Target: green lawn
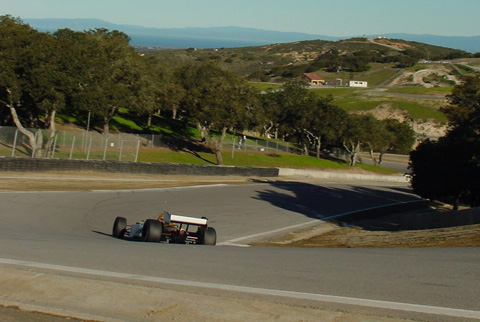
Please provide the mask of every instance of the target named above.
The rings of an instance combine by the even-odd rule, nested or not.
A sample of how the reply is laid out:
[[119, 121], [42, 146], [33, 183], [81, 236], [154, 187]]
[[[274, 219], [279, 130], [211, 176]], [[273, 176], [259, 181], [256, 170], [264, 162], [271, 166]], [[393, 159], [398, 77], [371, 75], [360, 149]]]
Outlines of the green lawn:
[[120, 127], [129, 129], [132, 131], [141, 131], [144, 129], [143, 128], [137, 125], [132, 119], [128, 119], [119, 114], [113, 117], [113, 121], [118, 129]]
[[[233, 151], [226, 151], [222, 153], [224, 165], [235, 166], [270, 167], [278, 167], [320, 170], [351, 169], [346, 161], [321, 159], [299, 155], [291, 154], [248, 151], [235, 150]], [[154, 148], [147, 148], [142, 147], [139, 152], [138, 162], [166, 163], [197, 164], [201, 165], [216, 164], [216, 159], [213, 153], [201, 152], [187, 152], [183, 151], [177, 152], [164, 149]], [[383, 168], [358, 163], [356, 167], [369, 171], [386, 174], [396, 173], [395, 171]], [[77, 148], [72, 151], [72, 159], [87, 160], [87, 147], [84, 148]], [[110, 161], [118, 161], [120, 158], [120, 153], [118, 149], [114, 150], [110, 146], [105, 155], [105, 160]], [[121, 161], [135, 161], [135, 149], [124, 149], [121, 156]], [[104, 150], [100, 148], [90, 150], [89, 160], [103, 160], [104, 156]], [[70, 152], [69, 147], [55, 152], [54, 158], [66, 159], [70, 159]], [[0, 146], [0, 156], [11, 157], [11, 148], [4, 146]], [[22, 150], [15, 153], [15, 157], [30, 157]]]
[[[386, 95], [369, 95], [367, 89], [339, 88], [325, 88], [323, 89], [312, 89], [316, 94], [320, 96], [332, 95], [336, 105], [348, 112], [372, 110], [380, 106], [389, 106], [407, 112], [410, 118], [420, 120], [427, 120], [432, 119], [438, 122], [443, 123], [447, 121], [446, 116], [438, 109], [444, 105], [441, 101], [433, 100], [420, 100], [412, 98], [408, 98], [394, 97]], [[397, 91], [400, 93], [407, 93], [427, 95], [445, 95], [450, 93], [451, 88], [426, 89], [416, 88], [408, 88]], [[394, 89], [392, 92], [396, 92]]]
[[260, 91], [264, 91], [281, 88], [282, 85], [280, 84], [265, 83], [259, 82], [249, 82], [250, 85], [254, 88]]
[[431, 119], [435, 120], [441, 123], [447, 122], [447, 117], [442, 112], [437, 109], [426, 106], [421, 104], [414, 101], [410, 102], [404, 101], [397, 101], [397, 100], [390, 103], [395, 108], [405, 111], [407, 111], [409, 116], [414, 119], [419, 120], [423, 120], [425, 121]]
[[363, 89], [353, 88], [343, 87], [333, 88], [329, 87], [326, 87], [322, 88], [315, 88], [310, 90], [317, 95], [322, 96], [332, 95], [335, 98], [345, 98], [354, 97], [358, 94], [365, 90]]
[[387, 80], [394, 75], [398, 73], [398, 68], [393, 68], [395, 64], [384, 64], [372, 63], [370, 68], [371, 69], [358, 75], [355, 75], [354, 80], [364, 81], [368, 81], [369, 86], [373, 86], [378, 85]]
[[[342, 160], [332, 160], [320, 159], [298, 155], [266, 153], [259, 153], [247, 151], [235, 151], [232, 158], [232, 152], [226, 152], [222, 153], [223, 159], [225, 165], [236, 166], [274, 167], [296, 168], [321, 170], [344, 169], [350, 169], [348, 163]], [[202, 153], [174, 152], [167, 151], [163, 152], [153, 152], [149, 153], [141, 152], [139, 156], [139, 162], [164, 162], [193, 164], [216, 164], [216, 160], [214, 155], [210, 153]], [[388, 174], [395, 173], [395, 171], [379, 167], [369, 166], [371, 165], [358, 164], [358, 167], [368, 171]]]
[[367, 81], [370, 86], [378, 85], [387, 80], [399, 71], [400, 69], [394, 68], [394, 64], [389, 64], [371, 63], [369, 70], [362, 72], [327, 72], [320, 70], [314, 72], [326, 80], [331, 81], [338, 79], [342, 79], [343, 82], [350, 80]]

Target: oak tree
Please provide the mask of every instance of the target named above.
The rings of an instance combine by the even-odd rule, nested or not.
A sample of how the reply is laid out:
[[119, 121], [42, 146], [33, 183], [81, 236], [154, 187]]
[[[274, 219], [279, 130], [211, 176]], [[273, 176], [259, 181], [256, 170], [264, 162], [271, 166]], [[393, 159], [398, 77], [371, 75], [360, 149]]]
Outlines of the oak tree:
[[10, 16], [0, 16], [0, 104], [10, 112], [9, 118], [22, 134], [28, 138], [32, 152], [32, 156], [37, 157], [41, 156], [43, 144], [43, 138], [41, 131], [33, 132], [26, 128], [41, 128], [47, 125], [51, 131], [49, 146], [51, 144], [55, 129], [55, 113], [65, 106], [65, 96], [63, 92], [64, 74], [58, 63], [60, 56], [57, 50], [55, 40], [50, 34], [40, 33], [21, 21]]
[[238, 129], [246, 127], [246, 113], [249, 108], [250, 100], [253, 94], [250, 88], [243, 79], [232, 73], [221, 69], [220, 67], [212, 63], [205, 63], [195, 66], [189, 65], [182, 68], [177, 73], [178, 81], [182, 86], [185, 93], [180, 105], [185, 111], [184, 117], [188, 120], [196, 124], [203, 138], [209, 136], [209, 141], [216, 157], [218, 165], [223, 165], [223, 160], [221, 152], [224, 139], [228, 129], [238, 128]]
[[414, 191], [422, 197], [452, 202], [456, 210], [460, 202], [470, 203], [471, 207], [480, 205], [480, 90], [480, 77], [466, 77], [462, 84], [456, 86], [448, 97], [450, 103], [443, 109], [449, 120], [449, 129], [446, 135], [436, 142], [426, 141], [420, 144], [415, 150], [410, 153], [410, 167], [412, 175], [411, 183]]

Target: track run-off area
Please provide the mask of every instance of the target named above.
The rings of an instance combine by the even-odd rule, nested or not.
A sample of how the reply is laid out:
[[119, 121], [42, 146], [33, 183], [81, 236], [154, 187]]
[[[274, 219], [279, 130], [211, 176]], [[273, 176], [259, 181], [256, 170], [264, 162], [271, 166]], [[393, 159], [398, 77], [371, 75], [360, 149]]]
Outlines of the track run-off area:
[[[405, 184], [379, 183], [338, 183], [271, 180], [246, 184], [219, 184], [183, 187], [122, 190], [103, 190], [60, 192], [0, 192], [0, 268], [4, 290], [0, 292], [0, 304], [29, 307], [65, 315], [104, 320], [142, 320], [169, 319], [169, 312], [189, 310], [173, 300], [174, 294], [193, 299], [201, 295], [221, 299], [215, 304], [207, 301], [203, 308], [214, 308], [230, 297], [240, 302], [254, 299], [265, 303], [265, 310], [275, 303], [301, 317], [299, 310], [318, 310], [324, 312], [361, 312], [360, 316], [378, 313], [378, 321], [390, 316], [426, 320], [461, 320], [480, 319], [480, 248], [335, 249], [280, 247], [247, 247], [250, 243], [320, 223], [330, 217], [357, 210], [419, 199]], [[146, 243], [114, 239], [111, 235], [113, 220], [118, 216], [126, 217], [129, 223], [156, 217], [163, 209], [175, 214], [196, 217], [206, 216], [217, 232], [217, 246], [207, 246]], [[51, 276], [56, 274], [62, 279], [86, 279], [82, 287], [72, 290], [66, 286], [53, 297], [42, 283], [52, 283]], [[141, 316], [127, 315], [128, 304], [105, 296], [102, 292], [109, 287], [95, 288], [108, 282], [133, 303], [145, 303], [148, 307], [137, 306], [132, 312], [143, 312]], [[139, 300], [139, 289], [129, 295], [127, 289], [146, 286], [152, 294], [161, 290], [170, 295], [163, 298]], [[224, 319], [217, 307], [217, 313], [195, 312], [183, 317]], [[255, 317], [237, 309], [231, 320]], [[81, 306], [75, 295], [87, 298]], [[257, 307], [258, 319], [267, 313]], [[303, 320], [316, 320], [318, 315], [309, 315]], [[45, 295], [44, 299], [32, 296], [36, 292]], [[73, 287], [74, 282], [63, 282]], [[155, 310], [162, 307], [169, 310]]]

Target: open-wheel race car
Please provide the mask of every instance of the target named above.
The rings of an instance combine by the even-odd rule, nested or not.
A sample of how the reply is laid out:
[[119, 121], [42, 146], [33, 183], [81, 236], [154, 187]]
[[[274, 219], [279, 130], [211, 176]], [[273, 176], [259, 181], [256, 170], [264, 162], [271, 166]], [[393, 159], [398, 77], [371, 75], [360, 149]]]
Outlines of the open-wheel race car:
[[198, 218], [169, 214], [169, 212], [162, 212], [157, 219], [151, 219], [143, 220], [134, 224], [128, 225], [125, 217], [117, 217], [114, 222], [112, 233], [113, 237], [121, 239], [126, 238], [133, 240], [140, 240], [146, 242], [161, 242], [185, 244], [191, 244], [216, 245], [216, 232], [214, 228], [208, 226], [206, 217]]

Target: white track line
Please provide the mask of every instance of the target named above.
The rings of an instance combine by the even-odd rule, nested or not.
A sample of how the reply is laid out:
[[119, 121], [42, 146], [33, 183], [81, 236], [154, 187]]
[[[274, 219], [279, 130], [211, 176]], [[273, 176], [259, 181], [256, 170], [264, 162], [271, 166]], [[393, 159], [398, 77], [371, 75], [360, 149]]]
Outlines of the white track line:
[[132, 189], [107, 190], [89, 190], [89, 192], [101, 193], [116, 192], [130, 192], [149, 191], [153, 191], [178, 190], [191, 189], [208, 188], [212, 188], [226, 186], [229, 184], [207, 184], [205, 185], [198, 185], [186, 186], [172, 187], [154, 188]]
[[[156, 179], [134, 178], [129, 177], [125, 178], [105, 178], [100, 176], [98, 177], [63, 177], [41, 176], [32, 176], [28, 177], [24, 176], [0, 176], [0, 178], [7, 179], [23, 179], [27, 178], [33, 180], [37, 180], [39, 179], [44, 180], [67, 181], [85, 181], [120, 182], [128, 181], [129, 182], [177, 182], [182, 179]], [[222, 180], [217, 179], [213, 179], [212, 176], [207, 176], [204, 178], [197, 178], [192, 181], [207, 182], [218, 182]], [[226, 179], [222, 181], [233, 182], [244, 182], [247, 180], [235, 179]]]
[[274, 234], [279, 233], [285, 231], [291, 231], [297, 229], [299, 229], [305, 226], [306, 226], [326, 220], [327, 218], [324, 219], [320, 220], [314, 220], [299, 224], [281, 228], [273, 230], [255, 234], [250, 235], [237, 238], [226, 241], [225, 242], [217, 243], [218, 246], [230, 246], [228, 245], [237, 246], [243, 246], [245, 247], [249, 245], [235, 244], [240, 241], [249, 239], [251, 238], [262, 237], [266, 235]]
[[175, 187], [166, 187], [154, 188], [132, 189], [118, 189], [114, 190], [114, 189], [108, 190], [110, 189], [100, 190], [83, 190], [61, 191], [57, 191], [49, 190], [43, 191], [39, 190], [31, 191], [14, 191], [16, 190], [8, 191], [0, 191], [0, 194], [30, 194], [37, 193], [35, 194], [46, 193], [83, 193], [87, 192], [100, 193], [108, 193], [127, 192], [131, 192], [154, 191], [179, 190], [189, 189], [212, 188], [226, 186], [229, 184], [206, 184], [204, 185], [181, 186]]
[[166, 278], [133, 274], [106, 271], [73, 267], [32, 262], [0, 258], [0, 264], [18, 265], [22, 266], [66, 272], [84, 274], [102, 277], [110, 277], [133, 280], [154, 282], [181, 286], [198, 287], [228, 291], [258, 294], [258, 295], [277, 296], [326, 302], [376, 308], [387, 309], [428, 314], [442, 315], [460, 318], [471, 318], [480, 319], [480, 311], [469, 310], [414, 304], [347, 297], [309, 293], [269, 289], [222, 284], [201, 282]]

